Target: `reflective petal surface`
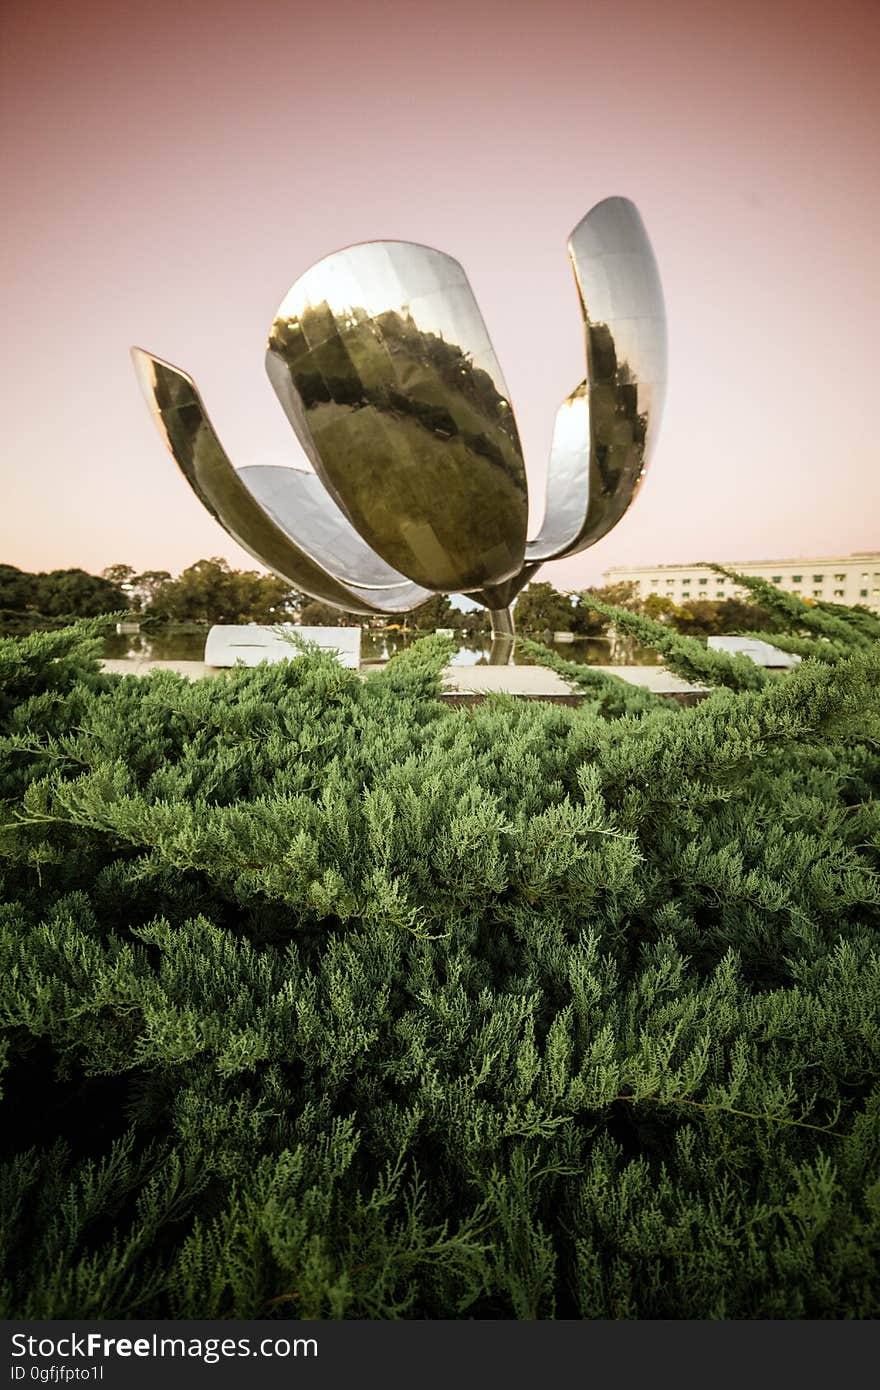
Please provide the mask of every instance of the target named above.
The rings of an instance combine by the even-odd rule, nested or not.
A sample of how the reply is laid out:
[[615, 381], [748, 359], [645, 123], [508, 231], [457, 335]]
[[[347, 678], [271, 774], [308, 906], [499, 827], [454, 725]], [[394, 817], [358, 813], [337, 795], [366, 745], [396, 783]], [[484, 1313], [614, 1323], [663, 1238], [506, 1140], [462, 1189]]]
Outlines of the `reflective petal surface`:
[[433, 591], [471, 591], [503, 581], [521, 570], [527, 527], [527, 485], [521, 446], [504, 381], [467, 279], [457, 262], [437, 250], [404, 242], [374, 242], [347, 248], [318, 263], [297, 281], [281, 305], [270, 334], [266, 371], [319, 477], [362, 538], [394, 569]]
[[635, 497], [648, 465], [660, 421], [666, 382], [666, 330], [662, 292], [654, 256], [638, 211], [629, 200], [615, 196], [596, 205], [576, 227], [568, 243], [585, 326], [587, 375], [558, 408], [553, 436], [544, 520], [538, 536], [526, 545], [528, 502], [523, 454], [503, 377], [465, 274], [456, 261], [437, 250], [407, 242], [372, 242], [349, 247], [317, 263], [290, 289], [272, 325], [266, 361], [269, 377], [315, 471], [256, 464], [236, 472], [223, 450], [190, 377], [137, 349], [132, 352], [149, 402], [171, 452], [204, 505], [241, 545], [300, 590], [352, 612], [407, 612], [436, 592], [467, 592], [492, 612], [493, 662], [513, 652], [512, 601], [545, 561], [575, 554], [596, 542], [618, 522]]
[[637, 208], [626, 198], [614, 197], [597, 204], [575, 228], [568, 245], [579, 293], [586, 331], [587, 378], [564, 402], [557, 416], [549, 469], [545, 518], [539, 536], [527, 546], [527, 560], [538, 562], [573, 554], [596, 542], [616, 524], [632, 502], [644, 476], [659, 427], [666, 382], [666, 322], [661, 285], [653, 252]]
[[358, 592], [324, 571], [320, 564], [272, 519], [233, 467], [211, 423], [194, 382], [186, 373], [138, 348], [131, 350], [135, 367], [150, 409], [170, 451], [199, 500], [232, 537], [261, 563], [301, 591], [349, 612], [406, 612], [429, 596], [426, 591], [405, 582]]
[[545, 515], [539, 536], [527, 545], [527, 558], [537, 561], [564, 553], [581, 532], [587, 515], [590, 491], [590, 426], [589, 393], [586, 382], [581, 382], [563, 403], [556, 414], [546, 489]]
[[431, 590], [421, 589], [389, 566], [367, 545], [329, 495], [320, 478], [314, 472], [274, 465], [247, 465], [237, 470], [239, 476], [257, 501], [282, 530], [297, 540], [328, 573], [355, 588], [402, 588], [420, 595], [413, 601], [418, 602], [431, 596]]

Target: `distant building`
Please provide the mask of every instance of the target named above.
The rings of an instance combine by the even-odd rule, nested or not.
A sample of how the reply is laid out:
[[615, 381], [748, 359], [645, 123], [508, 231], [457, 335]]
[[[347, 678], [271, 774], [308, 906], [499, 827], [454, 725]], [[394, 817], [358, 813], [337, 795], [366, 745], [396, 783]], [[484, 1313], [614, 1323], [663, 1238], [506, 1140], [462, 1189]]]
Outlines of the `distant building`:
[[[840, 556], [810, 557], [762, 561], [724, 562], [727, 567], [738, 572], [763, 578], [804, 599], [863, 606], [880, 613], [880, 550]], [[680, 605], [689, 600], [717, 600], [739, 596], [744, 592], [732, 582], [701, 565], [614, 566], [603, 572], [606, 583], [632, 582], [637, 585], [639, 596], [643, 599], [653, 594], [664, 595]]]

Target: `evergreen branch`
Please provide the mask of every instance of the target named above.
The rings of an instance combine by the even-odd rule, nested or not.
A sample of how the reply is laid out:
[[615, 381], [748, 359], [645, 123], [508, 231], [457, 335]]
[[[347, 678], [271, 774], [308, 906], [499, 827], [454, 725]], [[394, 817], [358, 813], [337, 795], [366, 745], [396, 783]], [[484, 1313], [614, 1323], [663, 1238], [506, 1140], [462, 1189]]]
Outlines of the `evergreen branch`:
[[635, 637], [642, 645], [653, 648], [662, 655], [668, 668], [689, 682], [725, 686], [735, 691], [760, 690], [773, 678], [746, 657], [708, 648], [697, 638], [684, 636], [660, 622], [629, 610], [614, 606], [591, 597], [583, 603], [609, 620], [617, 630]]
[[[790, 624], [838, 642], [850, 649], [869, 646], [871, 639], [862, 629], [862, 624], [845, 616], [834, 616], [822, 605], [806, 603], [798, 596], [777, 587], [765, 579], [740, 573], [718, 564], [709, 564], [708, 568], [728, 578], [754, 596], [759, 606], [776, 613]], [[845, 615], [849, 611], [841, 606], [841, 614]]]
[[811, 1130], [823, 1134], [830, 1134], [841, 1138], [845, 1137], [841, 1132], [827, 1126], [819, 1126], [805, 1122], [771, 1115], [742, 1110], [734, 1107], [708, 1103], [701, 1103], [687, 1097], [677, 1096], [664, 1097], [656, 1095], [642, 1095], [638, 1096], [616, 1095], [613, 1100], [636, 1104], [646, 1101], [659, 1104], [681, 1105], [695, 1108], [708, 1113], [719, 1112], [769, 1123]]

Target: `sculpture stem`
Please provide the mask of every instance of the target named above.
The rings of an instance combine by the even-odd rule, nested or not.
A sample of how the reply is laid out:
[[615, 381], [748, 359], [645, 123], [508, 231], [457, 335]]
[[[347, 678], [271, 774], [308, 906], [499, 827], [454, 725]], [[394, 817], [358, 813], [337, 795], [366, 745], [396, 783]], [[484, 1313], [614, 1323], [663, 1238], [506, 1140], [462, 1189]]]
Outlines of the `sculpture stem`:
[[492, 640], [489, 658], [489, 664], [498, 665], [506, 665], [512, 662], [515, 640], [515, 630], [512, 609], [508, 607], [489, 610], [491, 622]]

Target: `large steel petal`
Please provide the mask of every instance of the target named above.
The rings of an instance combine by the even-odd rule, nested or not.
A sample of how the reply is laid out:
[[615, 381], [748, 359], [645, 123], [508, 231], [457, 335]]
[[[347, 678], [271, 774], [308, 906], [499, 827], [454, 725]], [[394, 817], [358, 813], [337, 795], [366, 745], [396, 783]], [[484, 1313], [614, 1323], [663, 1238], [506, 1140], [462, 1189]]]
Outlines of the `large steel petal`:
[[194, 381], [184, 371], [136, 347], [131, 354], [144, 393], [158, 427], [174, 459], [200, 501], [234, 540], [264, 565], [300, 591], [346, 611], [366, 614], [407, 611], [428, 596], [414, 585], [400, 585], [356, 591], [326, 572], [320, 564], [269, 516], [232, 465], [210, 421]]
[[527, 483], [521, 447], [504, 380], [463, 268], [449, 256], [427, 247], [403, 242], [376, 242], [350, 247], [320, 261], [296, 282], [280, 307], [269, 337], [266, 371], [317, 473], [359, 534], [394, 569], [433, 591], [471, 591], [510, 578], [522, 567], [527, 527]]
[[419, 602], [431, 596], [431, 591], [420, 588], [388, 565], [366, 543], [337, 506], [316, 474], [303, 469], [273, 465], [246, 465], [237, 470], [239, 476], [259, 503], [283, 531], [295, 539], [332, 576], [355, 588], [402, 589], [420, 595], [414, 601]]
[[666, 321], [661, 284], [653, 252], [638, 210], [630, 200], [614, 196], [597, 204], [576, 227], [569, 240], [569, 251], [577, 284], [586, 333], [587, 378], [568, 397], [557, 414], [548, 477], [545, 517], [539, 536], [526, 547], [526, 560], [535, 563], [574, 554], [595, 543], [618, 522], [634, 499], [645, 474], [659, 427], [666, 384]]

